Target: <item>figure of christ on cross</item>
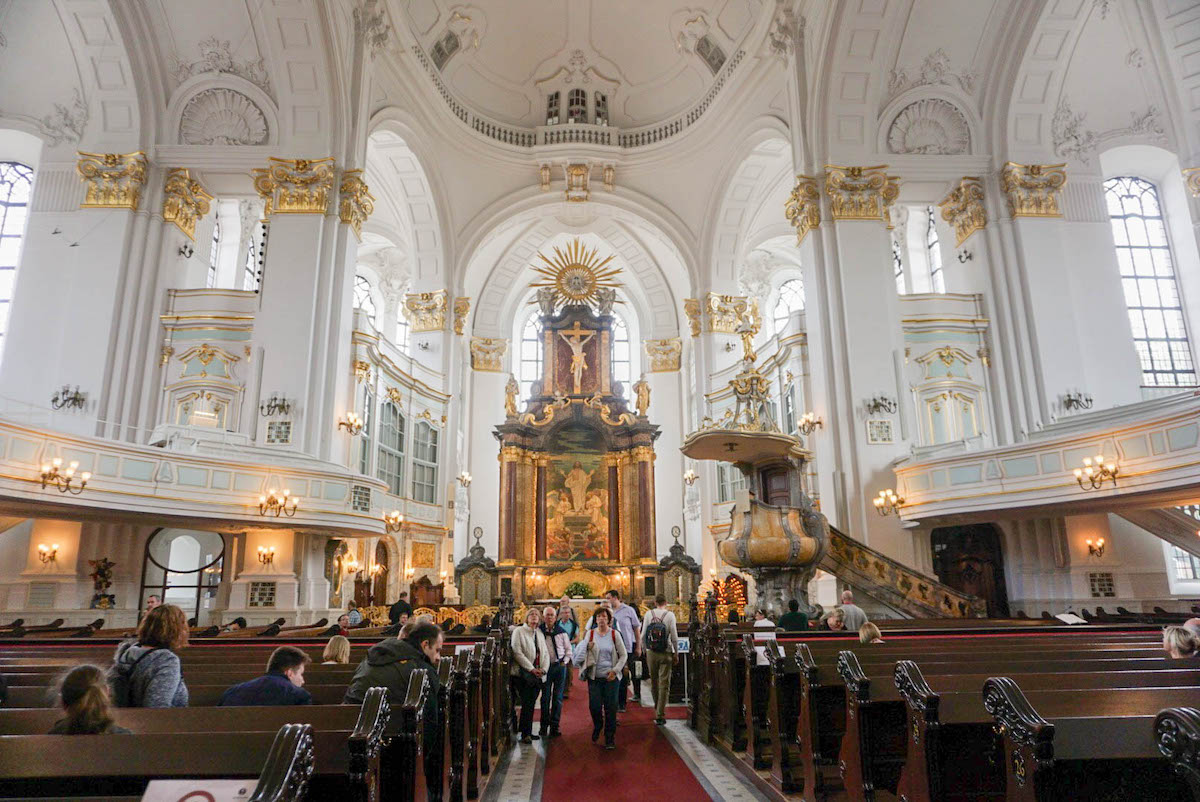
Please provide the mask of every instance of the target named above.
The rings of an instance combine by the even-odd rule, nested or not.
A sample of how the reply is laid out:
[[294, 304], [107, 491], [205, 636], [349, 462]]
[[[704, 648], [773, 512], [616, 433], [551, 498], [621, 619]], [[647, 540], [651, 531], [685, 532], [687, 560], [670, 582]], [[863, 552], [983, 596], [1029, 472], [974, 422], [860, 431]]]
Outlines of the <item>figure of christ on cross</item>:
[[573, 328], [559, 332], [559, 336], [569, 345], [572, 351], [570, 370], [573, 376], [574, 387], [573, 394], [582, 394], [582, 383], [583, 373], [587, 370], [586, 357], [582, 347], [595, 336], [595, 332], [581, 329], [579, 321], [575, 321]]

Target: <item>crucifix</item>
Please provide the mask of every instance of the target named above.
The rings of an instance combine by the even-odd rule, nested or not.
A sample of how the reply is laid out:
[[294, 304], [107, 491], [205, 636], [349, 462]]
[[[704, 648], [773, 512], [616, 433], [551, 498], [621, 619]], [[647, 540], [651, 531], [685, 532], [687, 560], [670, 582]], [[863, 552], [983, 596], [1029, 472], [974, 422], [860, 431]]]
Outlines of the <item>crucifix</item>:
[[572, 355], [570, 367], [574, 382], [574, 394], [583, 393], [581, 388], [583, 373], [587, 370], [586, 357], [582, 347], [596, 335], [594, 331], [580, 329], [580, 321], [576, 320], [572, 329], [560, 331], [559, 336], [571, 347]]

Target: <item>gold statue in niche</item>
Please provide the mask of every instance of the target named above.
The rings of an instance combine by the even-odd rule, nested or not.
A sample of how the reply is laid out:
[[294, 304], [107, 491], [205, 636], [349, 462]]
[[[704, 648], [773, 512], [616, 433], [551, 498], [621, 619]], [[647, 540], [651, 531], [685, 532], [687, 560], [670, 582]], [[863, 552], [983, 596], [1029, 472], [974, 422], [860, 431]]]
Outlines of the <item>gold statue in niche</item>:
[[559, 336], [570, 346], [572, 353], [570, 369], [573, 378], [574, 394], [582, 394], [582, 383], [583, 373], [587, 370], [586, 357], [582, 347], [595, 336], [595, 332], [581, 329], [577, 320], [573, 329], [560, 332]]

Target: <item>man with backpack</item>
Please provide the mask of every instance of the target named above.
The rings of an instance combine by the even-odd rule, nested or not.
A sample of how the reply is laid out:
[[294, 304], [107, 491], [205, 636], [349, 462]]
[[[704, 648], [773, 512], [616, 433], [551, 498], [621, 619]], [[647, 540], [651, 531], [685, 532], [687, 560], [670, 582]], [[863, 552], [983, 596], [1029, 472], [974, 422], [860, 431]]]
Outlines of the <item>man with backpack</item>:
[[666, 724], [665, 709], [668, 701], [673, 667], [678, 658], [678, 644], [677, 623], [674, 614], [667, 607], [667, 598], [660, 594], [655, 599], [656, 606], [646, 613], [641, 631], [643, 649], [646, 653], [653, 697], [655, 705], [656, 724], [661, 725]]

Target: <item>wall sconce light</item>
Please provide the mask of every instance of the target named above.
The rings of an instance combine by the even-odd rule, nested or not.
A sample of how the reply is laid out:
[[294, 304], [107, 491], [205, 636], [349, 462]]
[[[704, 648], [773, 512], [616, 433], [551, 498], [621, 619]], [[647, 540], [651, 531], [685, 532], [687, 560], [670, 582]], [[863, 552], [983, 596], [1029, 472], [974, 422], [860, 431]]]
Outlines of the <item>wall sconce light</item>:
[[378, 563], [372, 565], [368, 572], [372, 577], [376, 577], [380, 574], [386, 572], [387, 569], [385, 565]]
[[259, 546], [257, 549], [257, 558], [261, 565], [272, 565], [276, 549], [274, 546], [267, 547], [263, 546]]
[[464, 487], [469, 487], [472, 481], [472, 477], [470, 473], [464, 470], [457, 477], [457, 481]]
[[75, 478], [75, 472], [78, 467], [78, 461], [71, 461], [65, 469], [62, 466], [63, 462], [61, 458], [54, 458], [51, 463], [43, 464], [40, 471], [41, 485], [44, 490], [51, 483], [61, 492], [77, 495], [83, 492], [91, 476], [91, 472], [84, 472], [80, 474], [78, 484], [74, 484]]
[[276, 517], [283, 515], [290, 517], [294, 515], [300, 499], [290, 494], [290, 490], [284, 489], [280, 496], [275, 489], [270, 489], [267, 495], [259, 497], [259, 509], [260, 515], [267, 515], [272, 514]]
[[405, 569], [405, 580], [411, 580], [415, 573], [415, 569], [411, 567]]
[[686, 485], [690, 487], [699, 479], [698, 474], [694, 470], [689, 468], [683, 475], [683, 479]]
[[1074, 474], [1079, 486], [1085, 490], [1102, 488], [1106, 480], [1111, 480], [1114, 486], [1120, 469], [1115, 462], [1106, 462], [1104, 456], [1100, 454], [1093, 458], [1085, 458], [1083, 462], [1084, 467], [1075, 469]]
[[178, 248], [178, 254], [186, 259], [190, 259], [194, 253], [194, 248], [191, 243], [186, 241]]
[[353, 555], [348, 555], [343, 563], [344, 570], [348, 573], [355, 573], [360, 569], [356, 557]]
[[360, 434], [364, 426], [362, 418], [357, 414], [353, 412], [347, 412], [344, 418], [340, 419], [337, 425], [339, 429], [344, 429], [352, 436], [356, 436]]
[[77, 386], [72, 390], [68, 385], [64, 385], [61, 389], [54, 394], [51, 400], [51, 405], [54, 410], [59, 410], [65, 407], [77, 409], [83, 409], [86, 403], [86, 394], [82, 394]]
[[1105, 538], [1099, 538], [1096, 542], [1089, 538], [1085, 541], [1089, 551], [1089, 556], [1093, 556], [1099, 558], [1103, 556], [1105, 549]]
[[50, 546], [41, 543], [38, 547], [38, 555], [42, 564], [56, 562], [57, 552], [59, 548], [59, 544], [53, 544]]
[[798, 428], [804, 435], [809, 435], [818, 428], [823, 428], [823, 420], [811, 412], [807, 412], [800, 419]]
[[897, 495], [893, 489], [886, 489], [880, 491], [877, 497], [872, 502], [880, 516], [887, 516], [893, 514], [898, 514], [900, 509], [905, 504], [905, 499]]
[[269, 417], [276, 414], [287, 415], [291, 412], [292, 404], [285, 398], [273, 393], [268, 400], [260, 404], [260, 414], [265, 417]]
[[442, 570], [439, 575], [442, 585], [446, 582], [448, 576], [448, 572], [446, 570]]
[[1089, 395], [1084, 394], [1080, 392], [1068, 393], [1062, 397], [1061, 403], [1064, 410], [1084, 410], [1091, 409], [1093, 405], [1093, 398]]
[[403, 516], [399, 510], [393, 510], [392, 512], [384, 515], [383, 520], [385, 524], [385, 530], [389, 533], [395, 533], [401, 530], [403, 523]]
[[895, 399], [885, 395], [880, 395], [872, 398], [865, 402], [865, 408], [868, 414], [878, 414], [881, 412], [889, 414], [895, 414], [898, 409], [898, 405]]

